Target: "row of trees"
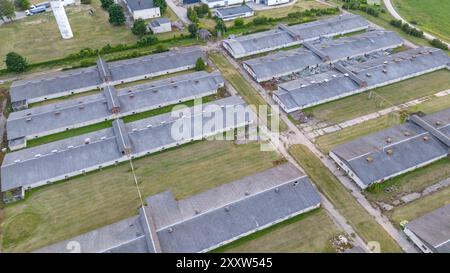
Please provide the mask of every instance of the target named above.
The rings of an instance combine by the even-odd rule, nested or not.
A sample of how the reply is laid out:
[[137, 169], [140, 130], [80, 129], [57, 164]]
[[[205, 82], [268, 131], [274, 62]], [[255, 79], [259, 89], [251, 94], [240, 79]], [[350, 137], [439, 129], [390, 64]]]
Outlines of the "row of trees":
[[421, 31], [411, 26], [407, 23], [403, 23], [402, 20], [391, 20], [390, 23], [393, 26], [399, 28], [401, 28], [403, 32], [416, 37], [422, 38], [424, 35], [423, 31]]
[[209, 19], [211, 17], [211, 13], [207, 4], [203, 4], [196, 6], [192, 7], [188, 7], [187, 12], [187, 17], [194, 23], [198, 23], [200, 18], [205, 18], [203, 17], [208, 16]]
[[13, 20], [15, 17], [15, 6], [13, 2], [9, 0], [0, 0], [0, 19], [5, 22], [5, 18], [9, 20]]
[[368, 3], [364, 0], [343, 0], [344, 2], [342, 8], [348, 10], [360, 10], [365, 12], [372, 16], [377, 17], [379, 16], [380, 11], [385, 11], [378, 7], [374, 7], [367, 4]]

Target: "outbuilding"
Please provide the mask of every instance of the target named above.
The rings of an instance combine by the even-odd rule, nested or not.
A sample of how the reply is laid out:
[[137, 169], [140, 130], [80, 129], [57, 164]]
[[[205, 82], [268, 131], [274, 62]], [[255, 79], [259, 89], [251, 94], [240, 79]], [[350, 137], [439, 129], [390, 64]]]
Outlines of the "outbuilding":
[[172, 31], [172, 28], [170, 20], [167, 18], [158, 18], [151, 21], [148, 26], [151, 29], [154, 34], [163, 33]]
[[241, 6], [237, 6], [222, 8], [220, 8], [215, 11], [215, 15], [225, 21], [233, 20], [237, 18], [241, 18], [253, 16], [254, 15], [254, 11], [249, 6], [245, 5], [239, 5]]

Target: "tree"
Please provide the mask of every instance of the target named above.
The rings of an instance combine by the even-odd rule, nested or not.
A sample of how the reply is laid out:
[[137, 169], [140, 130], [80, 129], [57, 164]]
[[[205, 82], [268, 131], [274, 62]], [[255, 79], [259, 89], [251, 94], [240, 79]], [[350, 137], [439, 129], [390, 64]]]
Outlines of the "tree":
[[100, 0], [101, 2], [101, 6], [104, 10], [108, 10], [110, 6], [114, 4], [114, 0]]
[[3, 17], [5, 17], [10, 20], [12, 20], [14, 17], [15, 19], [15, 7], [12, 1], [8, 0], [0, 0], [0, 16], [4, 21]]
[[188, 7], [187, 11], [187, 15], [188, 19], [190, 19], [192, 23], [198, 23], [199, 19], [199, 17], [196, 10], [191, 7]]
[[195, 69], [197, 71], [201, 71], [205, 70], [206, 67], [205, 64], [204, 60], [200, 57], [196, 60]]
[[14, 2], [15, 6], [21, 10], [25, 10], [29, 9], [30, 5], [30, 2], [27, 0], [15, 0]]
[[198, 28], [197, 24], [193, 23], [188, 26], [188, 30], [192, 38], [193, 36], [193, 38], [197, 37], [198, 32]]
[[6, 61], [5, 59], [6, 66], [9, 71], [16, 72], [22, 72], [26, 70], [28, 65], [26, 59], [20, 55], [14, 52], [11, 52], [6, 55]]
[[224, 34], [227, 30], [226, 26], [223, 20], [219, 18], [216, 19], [216, 24], [215, 29], [217, 33], [217, 36]]
[[120, 5], [116, 4], [112, 4], [108, 9], [109, 15], [109, 22], [114, 25], [123, 25], [125, 22], [126, 21], [123, 9]]
[[147, 31], [147, 28], [146, 23], [143, 19], [139, 18], [140, 19], [135, 20], [132, 27], [132, 33], [137, 36], [141, 37], [145, 35]]
[[167, 4], [165, 0], [154, 0], [155, 7], [156, 6], [160, 8], [160, 14], [164, 14], [167, 8]]
[[434, 40], [430, 41], [430, 44], [435, 47], [438, 48], [445, 50], [448, 50], [449, 48], [445, 43], [438, 39], [432, 39]]
[[81, 0], [80, 3], [86, 5], [91, 4], [92, 1], [90, 0]]
[[244, 25], [244, 20], [241, 18], [237, 18], [239, 19], [235, 19], [234, 24], [235, 27], [238, 28], [243, 27]]
[[153, 45], [159, 42], [156, 36], [152, 34], [150, 34], [143, 37], [137, 42], [139, 46], [142, 46]]

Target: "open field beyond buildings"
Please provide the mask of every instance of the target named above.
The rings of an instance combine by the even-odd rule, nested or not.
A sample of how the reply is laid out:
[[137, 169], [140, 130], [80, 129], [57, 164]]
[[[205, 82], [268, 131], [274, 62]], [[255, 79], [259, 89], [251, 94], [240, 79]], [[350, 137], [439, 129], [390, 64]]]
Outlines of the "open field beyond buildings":
[[397, 228], [400, 228], [399, 224], [405, 220], [410, 221], [415, 219], [423, 215], [441, 207], [450, 203], [450, 198], [449, 200], [450, 192], [450, 186], [437, 192], [414, 201], [408, 204], [401, 206], [390, 211], [385, 213], [391, 220]]
[[[242, 98], [250, 105], [254, 106], [267, 105], [267, 104], [263, 98], [244, 78], [232, 65], [226, 58], [223, 54], [219, 53], [211, 53], [209, 55], [212, 60], [220, 71], [226, 80], [234, 87]], [[280, 131], [284, 131], [287, 129], [287, 125], [280, 118], [279, 123], [280, 127]], [[270, 118], [268, 118], [269, 126], [270, 130]]]
[[[102, 47], [109, 43], [112, 45], [134, 43], [137, 39], [126, 26], [114, 27], [108, 21], [108, 14], [100, 6], [100, 0], [93, 0], [91, 5], [82, 5], [71, 7], [66, 7], [66, 12], [74, 35], [73, 39], [65, 40], [62, 39], [52, 12], [48, 12], [32, 16], [22, 19], [0, 26], [0, 36], [4, 42], [0, 43], [0, 58], [3, 59], [8, 52], [13, 51], [23, 55], [30, 63], [65, 57], [71, 53], [75, 53], [84, 48], [88, 47], [93, 49]], [[95, 11], [94, 16], [89, 13], [90, 9]], [[5, 65], [2, 61], [0, 68], [4, 68]]]
[[348, 222], [365, 242], [376, 241], [380, 243], [382, 252], [401, 252], [400, 247], [390, 236], [376, 221], [372, 216], [368, 214], [354, 198], [351, 194], [305, 145], [294, 145], [289, 148], [289, 152], [302, 167], [321, 192], [330, 200], [339, 212], [346, 218]]
[[255, 252], [259, 253], [266, 252], [274, 252], [278, 253], [282, 252], [293, 253], [331, 253], [335, 251], [329, 240], [341, 232], [335, 225], [323, 209], [316, 209], [316, 210], [297, 216], [265, 229], [240, 239], [218, 249], [213, 252], [230, 252], [234, 253], [245, 252]]
[[[313, 107], [305, 110], [305, 113], [311, 114], [317, 119], [326, 121], [332, 123], [337, 123], [352, 119], [363, 115], [371, 113], [396, 105], [437, 93], [437, 92], [450, 89], [450, 71], [445, 69], [426, 74], [369, 91]], [[373, 93], [369, 100], [369, 92]]]
[[450, 42], [450, 1], [446, 0], [398, 0], [394, 0], [393, 3], [396, 10], [403, 18], [409, 22], [415, 21], [418, 27], [427, 32], [449, 42]]
[[[117, 166], [111, 167], [62, 182], [32, 190], [25, 200], [7, 206], [4, 210], [4, 220], [2, 226], [2, 251], [9, 252], [28, 251], [78, 235], [118, 221], [137, 214], [139, 199], [128, 162]], [[171, 190], [177, 199], [183, 198], [221, 185], [251, 174], [257, 173], [274, 166], [280, 160], [280, 156], [274, 152], [261, 152], [259, 143], [236, 145], [232, 142], [218, 141], [201, 141], [142, 158], [134, 160], [133, 163], [142, 193], [144, 197], [158, 193], [165, 190]]]

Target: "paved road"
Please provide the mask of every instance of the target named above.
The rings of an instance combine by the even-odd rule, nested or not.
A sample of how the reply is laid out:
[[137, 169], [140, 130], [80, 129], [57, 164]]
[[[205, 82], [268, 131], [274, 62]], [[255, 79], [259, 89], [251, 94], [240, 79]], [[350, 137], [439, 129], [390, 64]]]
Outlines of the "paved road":
[[181, 21], [187, 26], [191, 24], [191, 21], [188, 19], [187, 14], [187, 9], [184, 7], [178, 6], [172, 1], [174, 0], [166, 0], [167, 5], [171, 8]]
[[[409, 24], [414, 27], [418, 29], [416, 26], [412, 25], [403, 18], [400, 15], [395, 9], [393, 5], [392, 4], [391, 0], [383, 0], [384, 4], [389, 12], [394, 18], [398, 20], [402, 20], [404, 22]], [[436, 39], [438, 38], [426, 32], [424, 32], [424, 36], [427, 40], [431, 40]], [[443, 41], [449, 47], [450, 47], [450, 43]]]

